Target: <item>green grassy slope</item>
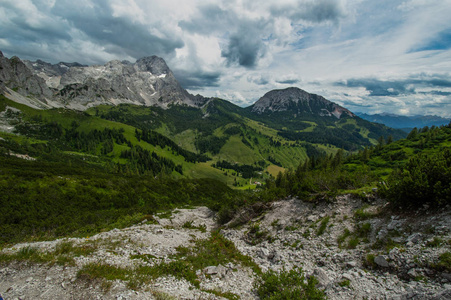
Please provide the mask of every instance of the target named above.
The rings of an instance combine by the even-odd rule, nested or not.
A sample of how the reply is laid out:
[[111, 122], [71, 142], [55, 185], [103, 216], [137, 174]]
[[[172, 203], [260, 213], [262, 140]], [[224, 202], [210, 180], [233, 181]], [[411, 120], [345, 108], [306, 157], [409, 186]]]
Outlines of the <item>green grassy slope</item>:
[[[18, 109], [22, 112], [20, 119], [29, 126], [38, 128], [43, 124], [58, 123], [66, 135], [76, 123], [75, 130], [88, 136], [94, 131], [114, 130], [121, 131], [126, 141], [121, 143], [113, 139], [110, 146], [103, 140], [98, 143], [95, 150], [75, 149], [72, 140], [72, 148], [67, 145], [54, 145], [64, 150], [97, 156], [99, 163], [128, 165], [125, 169], [130, 172], [143, 172], [145, 161], [131, 163], [132, 159], [136, 159], [133, 153], [124, 156], [124, 151], [148, 151], [157, 155], [160, 161], [166, 159], [173, 163], [177, 168], [169, 166], [163, 170], [175, 177], [202, 178], [203, 177], [216, 178], [226, 183], [245, 185], [248, 179], [237, 173], [232, 179], [210, 165], [223, 160], [241, 165], [262, 166], [263, 170], [253, 176], [261, 181], [265, 180], [270, 174], [274, 176], [276, 170], [293, 169], [309, 157], [335, 154], [341, 146], [348, 150], [357, 150], [377, 143], [377, 134], [386, 135], [390, 132], [387, 128], [355, 118], [345, 118], [338, 120], [334, 118], [315, 118], [311, 116], [299, 116], [289, 119], [289, 112], [264, 117], [254, 114], [227, 101], [216, 99], [211, 100], [201, 109], [185, 106], [171, 106], [166, 110], [156, 107], [148, 107], [132, 105], [109, 106], [105, 105], [92, 108], [85, 112], [57, 109], [42, 111], [33, 109], [2, 98], [2, 103]], [[145, 141], [136, 135], [137, 130], [151, 131], [161, 135], [156, 142]], [[201, 166], [187, 157], [185, 151], [193, 157], [203, 157]], [[40, 140], [46, 140], [45, 136], [34, 133], [26, 136]], [[22, 135], [30, 128], [24, 128]], [[205, 163], [205, 156], [211, 159]], [[10, 137], [17, 140], [24, 138]]]
[[[166, 110], [154, 107], [143, 107], [130, 105], [108, 106], [102, 106], [90, 109], [88, 113], [107, 119], [126, 123], [142, 129], [155, 130], [174, 140], [178, 145], [193, 152], [207, 154], [213, 161], [226, 160], [251, 165], [259, 161], [265, 161], [267, 166], [265, 170], [273, 169], [275, 165], [285, 168], [294, 168], [308, 156], [316, 156], [325, 154], [335, 153], [342, 144], [341, 136], [346, 135], [349, 140], [344, 142], [348, 149], [358, 149], [364, 145], [371, 145], [377, 141], [368, 136], [373, 133], [365, 127], [360, 126], [361, 121], [352, 119], [332, 120], [304, 120], [290, 125], [290, 129], [295, 129], [298, 124], [303, 124], [301, 129], [291, 132], [276, 124], [280, 119], [272, 119], [266, 120], [224, 100], [214, 99], [204, 106], [202, 110], [183, 106], [173, 106]], [[297, 138], [297, 134], [308, 134], [307, 138], [313, 136], [312, 142], [303, 142]], [[321, 136], [320, 131], [331, 132], [326, 136]], [[200, 147], [200, 144], [207, 145], [212, 147]], [[230, 130], [233, 126], [236, 131]]]

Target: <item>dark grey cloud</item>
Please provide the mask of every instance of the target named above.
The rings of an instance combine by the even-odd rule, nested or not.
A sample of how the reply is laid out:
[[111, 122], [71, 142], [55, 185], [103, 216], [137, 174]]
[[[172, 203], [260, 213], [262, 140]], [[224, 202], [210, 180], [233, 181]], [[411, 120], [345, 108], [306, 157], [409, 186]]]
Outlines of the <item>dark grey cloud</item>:
[[451, 78], [447, 77], [448, 78], [438, 79], [434, 79], [426, 80], [424, 81], [430, 85], [438, 87], [451, 87]]
[[451, 48], [451, 28], [448, 28], [440, 32], [429, 40], [423, 45], [412, 50], [411, 52], [423, 51], [432, 50], [446, 50]]
[[339, 1], [331, 0], [317, 0], [315, 1], [306, 1], [292, 5], [273, 6], [271, 10], [273, 16], [283, 16], [288, 17], [294, 22], [298, 22], [303, 20], [312, 22], [316, 23], [320, 23], [328, 21], [337, 22], [345, 16], [343, 9], [340, 5]]
[[294, 84], [299, 83], [299, 80], [297, 79], [289, 79], [285, 80], [276, 80], [277, 83], [290, 85]]
[[[123, 55], [125, 54], [137, 58], [150, 55], [156, 55], [165, 56], [184, 46], [184, 42], [180, 38], [173, 34], [156, 35], [151, 33], [149, 29], [149, 25], [142, 24], [126, 17], [119, 17], [115, 16], [110, 2], [106, 0], [101, 0], [93, 1], [91, 6], [80, 5], [77, 1], [65, 0], [56, 1], [51, 13], [65, 19], [72, 27], [81, 31], [96, 44], [103, 45], [109, 53]], [[161, 24], [157, 23], [152, 25], [156, 28], [162, 28]]]
[[318, 0], [316, 1], [302, 1], [295, 5], [273, 6], [270, 10], [270, 16], [256, 19], [240, 15], [232, 10], [226, 10], [214, 4], [209, 4], [199, 7], [197, 15], [190, 19], [179, 22], [179, 26], [186, 31], [203, 35], [210, 35], [215, 32], [222, 32], [227, 40], [226, 44], [222, 46], [221, 54], [226, 60], [226, 66], [242, 66], [246, 68], [253, 68], [257, 65], [259, 60], [267, 54], [267, 41], [278, 38], [274, 36], [275, 28], [274, 18], [279, 17], [288, 18], [293, 22], [306, 21], [316, 23], [320, 23], [330, 21], [336, 22], [344, 16], [343, 9], [337, 1], [329, 0]]
[[[335, 85], [340, 86], [344, 86], [353, 88], [358, 87], [364, 87], [370, 94], [370, 96], [393, 96], [417, 94], [416, 89], [422, 87], [447, 88], [451, 87], [451, 77], [447, 75], [436, 74], [432, 75], [419, 74], [417, 75], [413, 75], [407, 79], [386, 81], [372, 78], [349, 79], [345, 82], [336, 82]], [[430, 92], [421, 92], [422, 94], [441, 95], [448, 95], [447, 91], [434, 90]]]
[[[49, 53], [41, 52], [37, 45], [43, 45], [49, 49], [62, 42], [69, 42], [73, 39], [68, 32], [70, 28], [68, 24], [58, 18], [52, 18], [46, 17], [46, 12], [29, 15], [27, 11], [22, 8], [17, 8], [15, 1], [2, 1], [1, 8], [7, 17], [0, 20], [0, 38], [8, 42], [1, 49], [8, 55], [18, 55], [22, 58], [31, 58], [34, 54], [36, 58], [42, 58], [49, 57]], [[42, 9], [40, 3], [36, 3], [37, 9]]]
[[179, 22], [179, 27], [192, 33], [196, 33], [204, 35], [209, 35], [215, 32], [219, 32], [226, 33], [228, 43], [224, 45], [221, 54], [226, 60], [227, 66], [239, 65], [247, 68], [251, 68], [255, 67], [259, 59], [265, 55], [266, 51], [266, 46], [263, 40], [268, 34], [265, 30], [270, 22], [263, 19], [253, 20], [239, 17], [236, 13], [230, 10], [225, 10], [214, 4], [210, 4], [199, 7], [197, 16], [188, 21], [183, 21]]
[[[416, 92], [413, 88], [407, 88], [407, 83], [404, 81], [383, 81], [376, 79], [348, 79], [344, 85], [348, 87], [363, 87], [370, 92], [370, 96], [397, 96], [403, 94], [411, 94]], [[344, 83], [340, 83], [337, 85], [341, 85]]]
[[451, 96], [451, 92], [442, 91], [438, 91], [434, 90], [433, 91], [425, 92], [420, 92], [420, 94], [439, 95], [440, 96]]
[[238, 65], [249, 68], [252, 68], [256, 66], [258, 60], [265, 55], [266, 51], [266, 46], [264, 43], [260, 34], [256, 28], [251, 26], [247, 26], [243, 24], [238, 31], [231, 35], [229, 39], [229, 43], [226, 48], [222, 50], [221, 54], [226, 60], [228, 66], [234, 65]]
[[267, 85], [270, 81], [267, 77], [263, 76], [248, 76], [247, 81], [253, 83], [257, 84], [258, 85]]
[[240, 22], [239, 18], [233, 11], [229, 10], [225, 10], [214, 4], [206, 4], [198, 8], [198, 15], [190, 20], [183, 20], [178, 23], [179, 27], [187, 31], [192, 33], [196, 33], [204, 35], [208, 35], [216, 31], [223, 32], [234, 27], [234, 26]]
[[219, 86], [219, 81], [221, 74], [220, 72], [208, 72], [199, 70], [197, 71], [191, 71], [175, 69], [174, 71], [174, 75], [183, 88], [188, 89], [201, 89], [205, 87], [214, 87]]
[[437, 108], [450, 107], [451, 105], [451, 101], [447, 101], [445, 102], [433, 103], [429, 103], [422, 105], [422, 107], [429, 108]]
[[343, 107], [350, 108], [372, 108], [373, 106], [373, 104], [367, 103], [358, 103], [351, 100], [341, 100], [340, 102]]
[[[7, 22], [2, 22], [2, 26], [0, 28], [0, 37], [12, 39], [16, 41], [31, 41], [35, 42], [43, 39], [52, 41], [59, 40], [64, 40], [68, 41], [71, 40], [71, 36], [67, 32], [70, 27], [59, 19], [47, 18], [45, 17], [46, 13], [45, 11], [40, 14], [32, 15], [28, 16], [23, 14], [27, 12], [25, 10], [16, 7], [14, 1], [8, 2], [2, 1], [2, 7], [5, 11], [8, 17]], [[38, 1], [35, 6], [39, 10], [44, 8]]]
[[[163, 19], [148, 24], [144, 24], [128, 16], [117, 16], [113, 10], [112, 3], [106, 0], [91, 1], [88, 5], [77, 1], [65, 0], [58, 0], [52, 8], [42, 1], [33, 1], [33, 5], [29, 5], [26, 9], [12, 1], [1, 6], [9, 18], [0, 21], [0, 37], [8, 42], [2, 49], [6, 53], [13, 53], [17, 55], [23, 53], [22, 58], [32, 58], [33, 54], [36, 58], [45, 59], [50, 56], [53, 60], [68, 59], [63, 56], [76, 53], [76, 48], [80, 47], [80, 54], [78, 58], [83, 63], [104, 63], [100, 55], [96, 54], [97, 57], [83, 57], [83, 53], [88, 56], [100, 51], [119, 58], [127, 57], [138, 58], [151, 55], [156, 55], [168, 58], [175, 54], [175, 50], [184, 46], [183, 40], [176, 33], [164, 31]], [[91, 43], [93, 49], [82, 48], [81, 43]], [[160, 31], [152, 34], [151, 28]], [[60, 57], [54, 57], [59, 53]]]

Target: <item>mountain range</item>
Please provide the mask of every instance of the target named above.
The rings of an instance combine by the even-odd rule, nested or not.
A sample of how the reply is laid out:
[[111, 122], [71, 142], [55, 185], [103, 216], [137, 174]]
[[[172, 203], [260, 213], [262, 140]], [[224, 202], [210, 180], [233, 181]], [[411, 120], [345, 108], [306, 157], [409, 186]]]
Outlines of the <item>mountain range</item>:
[[[170, 105], [186, 105], [196, 107], [202, 107], [209, 99], [199, 95], [195, 96], [190, 94], [182, 88], [163, 59], [155, 56], [141, 58], [135, 62], [113, 60], [103, 65], [88, 66], [77, 63], [67, 63], [63, 62], [52, 64], [39, 60], [34, 62], [26, 60], [22, 61], [18, 57], [6, 58], [0, 53], [1, 65], [0, 78], [4, 91], [9, 93], [16, 92], [27, 97], [35, 97], [43, 102], [41, 106], [62, 107], [83, 110], [102, 104], [132, 104], [150, 106], [158, 106], [166, 108]], [[339, 119], [343, 113], [351, 117], [356, 116], [348, 110], [318, 95], [310, 94], [300, 89], [292, 87], [284, 90], [269, 91], [248, 109], [254, 113], [261, 114], [277, 112], [292, 111], [297, 115], [305, 113], [323, 116], [334, 116]]]
[[[4, 106], [25, 113], [18, 130], [15, 118], [10, 121], [16, 125], [16, 131], [31, 135], [41, 140], [60, 139], [62, 133], [72, 144], [71, 151], [80, 151], [101, 157], [108, 161], [126, 165], [132, 163], [128, 156], [138, 146], [147, 151], [153, 152], [174, 164], [167, 165], [173, 170], [177, 164], [178, 173], [193, 177], [216, 177], [230, 184], [237, 179], [241, 180], [243, 172], [255, 175], [258, 170], [274, 175], [284, 168], [294, 168], [306, 158], [333, 154], [339, 150], [354, 151], [377, 144], [380, 137], [398, 139], [406, 136], [405, 132], [362, 119], [347, 109], [320, 96], [309, 93], [296, 87], [270, 91], [249, 107], [242, 108], [226, 100], [192, 95], [182, 88], [163, 59], [155, 56], [141, 58], [134, 63], [126, 61], [111, 61], [103, 65], [88, 66], [77, 63], [63, 63], [52, 64], [41, 61], [22, 61], [17, 57], [7, 58], [0, 53], [0, 91], [5, 97]], [[108, 145], [101, 143], [96, 146], [89, 139], [97, 134], [94, 130], [107, 130], [120, 127], [125, 133], [124, 137], [109, 138]], [[224, 169], [225, 165], [230, 170], [235, 169], [235, 177], [221, 177], [218, 169]], [[144, 172], [145, 167], [136, 162], [130, 168]], [[52, 133], [61, 132], [56, 136], [44, 136], [50, 126]], [[66, 145], [57, 142], [59, 148], [69, 150]], [[14, 104], [8, 100], [28, 106], [33, 110]], [[78, 113], [68, 113], [67, 109], [82, 112], [83, 117]], [[126, 147], [122, 144], [124, 140], [128, 140]], [[90, 142], [92, 146], [80, 146]], [[42, 128], [36, 132], [35, 126]]]

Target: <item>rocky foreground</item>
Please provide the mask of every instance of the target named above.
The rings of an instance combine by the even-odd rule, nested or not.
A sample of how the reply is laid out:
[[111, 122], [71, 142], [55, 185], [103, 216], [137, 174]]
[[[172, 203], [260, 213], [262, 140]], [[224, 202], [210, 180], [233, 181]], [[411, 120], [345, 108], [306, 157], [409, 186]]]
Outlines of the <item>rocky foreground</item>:
[[[387, 214], [382, 200], [353, 199], [349, 196], [342, 196], [330, 203], [315, 204], [292, 199], [272, 203], [263, 214], [257, 217], [248, 210], [240, 212], [225, 228], [220, 229], [221, 235], [233, 243], [239, 252], [250, 257], [264, 273], [269, 270], [282, 271], [301, 266], [307, 277], [313, 275], [318, 279], [318, 287], [324, 290], [328, 299], [451, 299], [451, 210], [449, 206], [438, 211], [431, 211], [427, 207], [410, 214]], [[171, 216], [155, 216], [153, 220], [144, 220], [141, 224], [120, 230], [116, 229], [90, 237], [18, 244], [2, 250], [0, 256], [0, 294], [6, 299], [235, 299], [258, 299], [255, 289], [255, 282], [259, 276], [255, 272], [256, 268], [235, 260], [197, 270], [195, 279], [188, 280], [175, 271], [174, 275], [157, 276], [151, 280], [139, 281], [139, 277], [134, 277], [144, 266], [149, 269], [179, 260], [184, 261], [185, 257], [176, 254], [183, 249], [194, 247], [198, 241], [209, 239], [212, 231], [217, 227], [214, 213], [204, 206], [192, 209], [180, 209], [173, 211]], [[124, 276], [112, 274], [118, 270], [130, 270]], [[102, 266], [104, 273], [96, 276], [97, 272], [95, 266]], [[108, 279], [109, 274], [117, 279]]]

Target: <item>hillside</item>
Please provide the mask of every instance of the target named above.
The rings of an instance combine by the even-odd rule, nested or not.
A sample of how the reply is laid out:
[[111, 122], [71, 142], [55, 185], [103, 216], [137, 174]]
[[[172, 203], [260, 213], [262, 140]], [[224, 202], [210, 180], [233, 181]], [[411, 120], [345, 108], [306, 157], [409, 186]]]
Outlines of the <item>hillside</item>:
[[[164, 189], [156, 194], [148, 194], [148, 190], [155, 190], [154, 185], [177, 184], [175, 179], [189, 178], [180, 182], [183, 203], [196, 198], [189, 187], [202, 178], [210, 178], [205, 184], [217, 192], [224, 190], [220, 182], [236, 187], [248, 187], [251, 180], [266, 184], [257, 198], [269, 200], [295, 195], [303, 198], [324, 199], [350, 190], [357, 194], [370, 192], [383, 180], [390, 179], [396, 168], [409, 167], [409, 161], [421, 153], [437, 157], [425, 164], [432, 165], [437, 161], [447, 161], [444, 156], [451, 145], [450, 127], [433, 128], [410, 132], [408, 139], [396, 141], [380, 138], [377, 145], [364, 148], [355, 154], [348, 155], [342, 150], [318, 153], [305, 160], [292, 159], [305, 154], [309, 144], [284, 140], [277, 136], [277, 131], [238, 114], [241, 109], [221, 100], [211, 101], [204, 111], [189, 107], [173, 106], [166, 110], [153, 107], [145, 108], [127, 105], [98, 107], [86, 113], [63, 109], [37, 110], [1, 97], [0, 102], [3, 131], [0, 135], [0, 151], [3, 169], [2, 199], [11, 205], [3, 205], [4, 213], [12, 217], [4, 222], [2, 238], [5, 242], [42, 227], [41, 221], [55, 224], [55, 230], [46, 231], [50, 235], [76, 232], [87, 224], [97, 224], [87, 231], [94, 231], [117, 221], [123, 211], [127, 215], [139, 212], [146, 214], [171, 207], [171, 198]], [[23, 218], [24, 212], [10, 213], [20, 206], [28, 212], [28, 205], [18, 205], [14, 203], [39, 203], [39, 198], [62, 203], [76, 199], [81, 203], [43, 214]], [[227, 197], [228, 201], [218, 203], [200, 199], [199, 205], [206, 202], [220, 211], [220, 220], [228, 220], [243, 202], [232, 200], [239, 195], [231, 191], [217, 198]], [[76, 226], [65, 223], [65, 215], [86, 201], [96, 199], [86, 212], [99, 210], [100, 218], [82, 217]], [[446, 202], [449, 194], [446, 167], [439, 166], [442, 185], [433, 184], [434, 188], [443, 191], [440, 197]], [[290, 170], [283, 172], [276, 159], [297, 164]], [[434, 191], [425, 191], [426, 199], [434, 200]], [[184, 122], [180, 115], [191, 114], [191, 122]], [[61, 217], [58, 222], [48, 217], [54, 213]], [[109, 116], [114, 116], [123, 122], [108, 120]], [[11, 232], [10, 224], [15, 224], [16, 234]], [[153, 122], [149, 122], [148, 116], [157, 116]], [[238, 159], [248, 159], [243, 163], [236, 163]], [[153, 202], [160, 197], [169, 200]], [[133, 121], [137, 127], [125, 124]], [[263, 155], [268, 155], [269, 166]], [[274, 177], [269, 176], [269, 171], [274, 172]], [[261, 153], [261, 160], [255, 153]], [[212, 117], [204, 117], [208, 112]]]
[[339, 148], [351, 151], [357, 150], [363, 146], [368, 146], [375, 143], [378, 138], [382, 136], [387, 139], [390, 134], [395, 140], [406, 136], [402, 131], [393, 129], [380, 124], [372, 123], [361, 119], [345, 108], [318, 95], [308, 93], [298, 88], [286, 88], [288, 89], [270, 91], [251, 106], [245, 109], [247, 116], [265, 124], [278, 130], [278, 135], [290, 140], [295, 141], [299, 140], [313, 143], [326, 144], [330, 144]]

